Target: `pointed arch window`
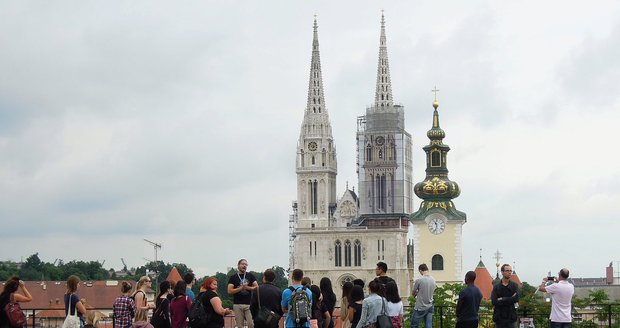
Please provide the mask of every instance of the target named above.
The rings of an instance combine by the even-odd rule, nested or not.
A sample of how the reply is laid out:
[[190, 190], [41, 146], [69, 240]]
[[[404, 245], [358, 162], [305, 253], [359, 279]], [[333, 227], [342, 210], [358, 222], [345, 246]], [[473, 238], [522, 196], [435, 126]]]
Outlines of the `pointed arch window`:
[[323, 148], [322, 153], [322, 166], [324, 167], [326, 164], [326, 152], [325, 148]]
[[341, 267], [342, 265], [342, 246], [340, 240], [336, 240], [334, 250], [335, 248], [335, 266], [337, 267]]
[[315, 165], [315, 156], [312, 156], [312, 162], [311, 160], [312, 165]]
[[355, 240], [354, 245], [354, 266], [361, 266], [361, 243], [359, 240]]
[[366, 148], [366, 160], [368, 161], [372, 161], [372, 148], [370, 144], [368, 144]]
[[351, 266], [351, 243], [349, 240], [345, 240], [344, 249], [345, 247], [344, 254], [345, 252], [344, 258], [345, 256], [345, 266]]
[[309, 198], [310, 210], [310, 214], [317, 214], [318, 212], [318, 204], [317, 200], [318, 196], [318, 184], [316, 180], [314, 181], [309, 181]]
[[444, 269], [444, 263], [442, 255], [436, 254], [432, 257], [432, 270], [435, 271], [440, 271]]

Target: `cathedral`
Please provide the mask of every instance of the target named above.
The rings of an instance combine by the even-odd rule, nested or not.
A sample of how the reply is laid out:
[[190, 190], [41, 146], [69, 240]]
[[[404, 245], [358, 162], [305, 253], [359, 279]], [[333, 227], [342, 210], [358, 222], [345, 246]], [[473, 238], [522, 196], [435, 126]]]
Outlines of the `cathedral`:
[[[465, 213], [457, 211], [452, 200], [461, 193], [456, 183], [448, 179], [447, 154], [450, 148], [442, 142], [446, 134], [439, 126], [438, 103], [435, 98], [431, 129], [426, 133], [431, 142], [424, 148], [426, 155], [426, 179], [413, 186], [412, 135], [405, 130], [405, 108], [393, 101], [386, 37], [385, 20], [383, 14], [381, 20], [376, 87], [373, 105], [367, 108], [364, 115], [357, 117], [357, 159], [358, 191], [346, 189], [338, 198], [336, 189], [337, 155], [324, 94], [319, 47], [317, 21], [314, 19], [310, 73], [307, 101], [296, 151], [297, 200], [293, 202], [293, 212], [289, 219], [289, 269], [300, 268], [317, 285], [322, 276], [330, 278], [338, 295], [340, 288], [344, 282], [359, 278], [367, 283], [375, 277], [376, 264], [381, 261], [388, 265], [388, 275], [397, 282], [401, 296], [405, 298], [410, 294], [419, 264], [426, 262], [437, 282], [462, 281], [461, 229], [466, 220]], [[414, 208], [414, 194], [423, 200], [416, 212]]]

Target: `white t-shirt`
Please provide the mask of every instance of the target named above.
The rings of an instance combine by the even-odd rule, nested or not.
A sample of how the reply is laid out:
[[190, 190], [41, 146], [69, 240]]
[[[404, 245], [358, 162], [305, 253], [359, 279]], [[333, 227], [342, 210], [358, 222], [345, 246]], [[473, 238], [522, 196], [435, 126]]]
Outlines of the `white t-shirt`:
[[400, 301], [397, 303], [386, 302], [386, 311], [388, 316], [392, 317], [396, 316], [403, 315], [403, 305], [402, 301]]
[[569, 323], [572, 321], [571, 314], [571, 300], [574, 293], [574, 286], [565, 280], [562, 280], [557, 283], [554, 283], [545, 287], [546, 291], [550, 294], [552, 302], [552, 307], [550, 316], [550, 320], [553, 322]]

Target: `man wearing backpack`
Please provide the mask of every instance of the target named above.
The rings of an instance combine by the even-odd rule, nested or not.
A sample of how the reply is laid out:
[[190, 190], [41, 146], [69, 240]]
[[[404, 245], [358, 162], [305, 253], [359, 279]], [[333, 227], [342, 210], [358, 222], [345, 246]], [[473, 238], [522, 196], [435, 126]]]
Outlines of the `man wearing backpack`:
[[[303, 272], [301, 269], [294, 269], [291, 276], [292, 285], [283, 291], [281, 305], [282, 309], [286, 316], [285, 325], [286, 328], [291, 328], [310, 327], [311, 309], [312, 292], [306, 287], [302, 286]], [[305, 292], [306, 297], [304, 297], [303, 292]]]

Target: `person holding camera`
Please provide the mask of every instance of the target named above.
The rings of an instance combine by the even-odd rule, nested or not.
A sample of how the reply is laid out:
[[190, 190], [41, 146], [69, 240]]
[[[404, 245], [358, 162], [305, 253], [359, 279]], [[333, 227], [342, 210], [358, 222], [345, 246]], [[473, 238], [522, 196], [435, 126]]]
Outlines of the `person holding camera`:
[[571, 313], [571, 302], [574, 291], [574, 286], [567, 281], [569, 275], [569, 271], [566, 267], [559, 271], [558, 276], [557, 283], [554, 283], [556, 278], [552, 277], [545, 277], [538, 289], [539, 291], [549, 293], [552, 301], [552, 305], [550, 317], [551, 324], [550, 328], [570, 328], [572, 320]]
[[512, 268], [508, 263], [501, 266], [502, 279], [493, 287], [491, 295], [491, 301], [494, 307], [493, 315], [493, 319], [496, 328], [516, 328], [517, 324], [517, 309], [520, 293], [518, 286], [515, 282], [510, 280], [512, 273]]

